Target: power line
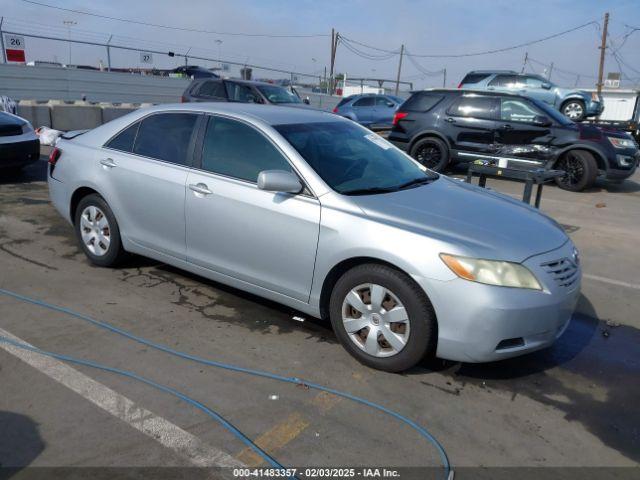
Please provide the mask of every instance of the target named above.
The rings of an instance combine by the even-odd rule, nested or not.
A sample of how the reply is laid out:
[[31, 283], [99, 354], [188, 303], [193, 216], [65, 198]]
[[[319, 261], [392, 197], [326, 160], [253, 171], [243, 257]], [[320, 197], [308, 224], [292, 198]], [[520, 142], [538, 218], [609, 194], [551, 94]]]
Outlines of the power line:
[[[591, 21], [584, 24], [550, 35], [534, 40], [506, 47], [477, 52], [457, 54], [413, 54], [414, 57], [429, 58], [458, 58], [478, 56], [499, 53], [517, 49], [536, 44], [568, 34], [591, 25], [599, 26], [598, 21]], [[392, 53], [392, 51], [370, 45], [350, 39], [350, 41], [359, 45], [375, 50], [387, 53]]]
[[140, 25], [196, 33], [200, 33], [233, 36], [272, 38], [302, 38], [327, 37], [329, 34], [260, 34], [233, 32], [227, 32], [215, 31], [191, 28], [145, 22], [130, 19], [115, 17], [73, 9], [56, 6], [31, 0], [22, 0], [23, 2], [48, 8], [74, 13], [101, 18]]

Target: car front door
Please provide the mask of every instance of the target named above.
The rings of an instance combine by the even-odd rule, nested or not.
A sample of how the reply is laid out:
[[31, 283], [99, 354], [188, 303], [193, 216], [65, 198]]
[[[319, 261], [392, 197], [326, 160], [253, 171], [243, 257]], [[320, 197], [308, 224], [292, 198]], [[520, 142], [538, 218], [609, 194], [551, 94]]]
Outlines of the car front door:
[[496, 154], [502, 157], [514, 158], [543, 163], [551, 158], [552, 126], [539, 124], [544, 117], [550, 121], [543, 111], [530, 101], [523, 98], [505, 96], [499, 99], [499, 114], [496, 122], [495, 141], [497, 150]]
[[130, 242], [166, 255], [184, 260], [186, 255], [184, 203], [185, 199], [185, 189], [193, 147], [195, 126], [199, 115], [185, 112], [169, 112], [150, 115], [135, 123], [111, 139], [100, 152], [100, 185], [103, 193], [116, 215], [122, 233]]
[[522, 81], [525, 85], [525, 94], [530, 97], [545, 102], [552, 106], [554, 105], [556, 96], [551, 84], [543, 78], [541, 77], [531, 75], [522, 76]]
[[383, 96], [375, 97], [375, 104], [373, 114], [371, 121], [375, 124], [387, 125], [391, 125], [393, 118], [395, 112], [397, 108], [397, 104], [387, 97]]
[[357, 99], [352, 105], [353, 110], [357, 118], [358, 123], [364, 124], [368, 124], [372, 122], [373, 111], [375, 104], [375, 98], [372, 96], [367, 96]]
[[291, 164], [277, 146], [260, 131], [241, 121], [220, 116], [210, 116], [204, 133], [197, 167], [189, 173], [186, 205], [187, 261], [215, 272], [306, 302], [309, 298], [319, 232], [320, 202], [308, 193], [293, 194], [268, 192], [257, 188], [257, 177], [261, 170], [282, 170], [293, 171]]
[[496, 97], [488, 95], [464, 94], [456, 98], [447, 109], [443, 121], [443, 126], [454, 154], [464, 159], [470, 159], [478, 154], [490, 154], [493, 148], [495, 124]]

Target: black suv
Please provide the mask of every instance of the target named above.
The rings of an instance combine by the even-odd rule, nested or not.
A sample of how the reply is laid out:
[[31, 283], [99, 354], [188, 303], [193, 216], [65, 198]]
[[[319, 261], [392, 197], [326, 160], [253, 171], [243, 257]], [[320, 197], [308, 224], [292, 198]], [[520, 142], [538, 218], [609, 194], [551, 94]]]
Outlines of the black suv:
[[294, 92], [274, 84], [245, 80], [228, 79], [194, 78], [181, 97], [182, 102], [234, 102], [268, 104], [305, 107], [308, 101], [304, 101]]
[[634, 174], [640, 157], [638, 146], [630, 135], [617, 131], [607, 131], [591, 125], [576, 124], [542, 102], [522, 96], [502, 93], [443, 89], [416, 92], [400, 106], [394, 117], [389, 140], [430, 169], [441, 171], [451, 162], [467, 162], [479, 159], [490, 159], [518, 164], [538, 165], [567, 171], [567, 175], [556, 180], [560, 187], [572, 191], [580, 191], [591, 186], [599, 173], [612, 180], [622, 180]]

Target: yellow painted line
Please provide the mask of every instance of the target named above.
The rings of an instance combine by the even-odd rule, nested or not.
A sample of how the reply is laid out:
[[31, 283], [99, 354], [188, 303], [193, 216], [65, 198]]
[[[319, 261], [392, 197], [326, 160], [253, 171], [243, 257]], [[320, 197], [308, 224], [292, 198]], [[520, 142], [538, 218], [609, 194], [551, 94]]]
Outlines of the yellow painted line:
[[[298, 413], [293, 413], [284, 420], [260, 436], [255, 440], [255, 444], [267, 453], [271, 453], [283, 447], [299, 435], [310, 423]], [[240, 452], [236, 458], [240, 461], [248, 466], [259, 466], [264, 462], [263, 458], [256, 454], [254, 451], [247, 447]]]

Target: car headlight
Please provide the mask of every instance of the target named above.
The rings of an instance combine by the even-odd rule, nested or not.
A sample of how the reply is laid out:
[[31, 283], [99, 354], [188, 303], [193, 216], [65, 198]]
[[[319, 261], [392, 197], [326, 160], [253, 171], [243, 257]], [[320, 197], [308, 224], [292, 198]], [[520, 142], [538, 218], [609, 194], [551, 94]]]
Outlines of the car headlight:
[[542, 290], [542, 288], [538, 281], [530, 270], [520, 264], [511, 262], [478, 259], [441, 253], [440, 257], [445, 264], [459, 277], [471, 281], [491, 285]]
[[607, 138], [614, 148], [621, 149], [636, 148], [636, 144], [633, 140], [628, 138], [624, 138], [612, 137], [608, 136]]
[[600, 99], [597, 93], [596, 92], [592, 92], [591, 95], [591, 100], [595, 102], [600, 102]]

